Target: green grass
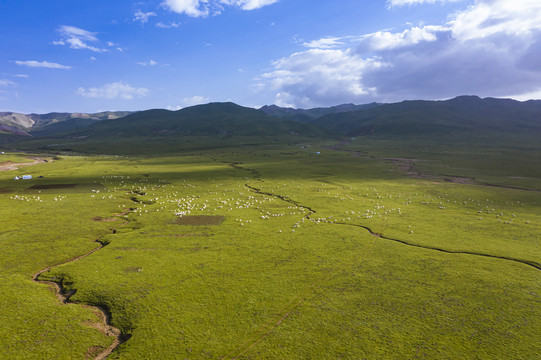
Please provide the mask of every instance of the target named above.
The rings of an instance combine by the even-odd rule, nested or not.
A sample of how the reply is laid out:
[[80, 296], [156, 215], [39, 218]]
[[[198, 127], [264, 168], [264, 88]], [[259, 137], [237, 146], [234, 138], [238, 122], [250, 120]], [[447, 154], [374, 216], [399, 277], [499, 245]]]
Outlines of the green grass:
[[[164, 156], [115, 157], [109, 156], [64, 157], [57, 161], [24, 169], [30, 174], [45, 176], [28, 182], [13, 182], [11, 172], [0, 173], [0, 188], [12, 189], [0, 195], [0, 213], [7, 224], [0, 232], [4, 253], [2, 268], [1, 353], [10, 358], [83, 358], [91, 347], [107, 347], [113, 341], [87, 325], [97, 317], [79, 304], [101, 305], [111, 312], [113, 325], [132, 337], [113, 352], [110, 358], [129, 359], [264, 359], [501, 358], [512, 359], [535, 358], [541, 351], [537, 338], [541, 330], [540, 271], [521, 262], [539, 263], [541, 258], [541, 196], [538, 192], [406, 177], [383, 157], [413, 157], [423, 160], [422, 171], [438, 175], [445, 166], [456, 176], [471, 174], [487, 183], [525, 187], [521, 179], [508, 178], [504, 170], [511, 168], [516, 176], [530, 176], [527, 186], [535, 189], [541, 178], [534, 169], [537, 158], [524, 151], [521, 165], [513, 164], [513, 149], [503, 149], [498, 161], [478, 168], [489, 156], [480, 155], [465, 164], [463, 155], [442, 154], [438, 147], [390, 149], [375, 142], [358, 140], [343, 149], [369, 154], [365, 157], [352, 156], [349, 152], [328, 150], [324, 144], [312, 143], [306, 148], [285, 145], [224, 148]], [[34, 272], [85, 253], [97, 246], [96, 239], [109, 245], [87, 257], [51, 269], [39, 278], [62, 280], [66, 289], [77, 289], [69, 305], [60, 305], [46, 285], [31, 282]], [[485, 255], [445, 253], [423, 247]], [[482, 149], [460, 148], [460, 152], [488, 153]], [[383, 236], [373, 237], [363, 226]], [[132, 212], [115, 217], [130, 207]], [[411, 245], [386, 239], [395, 238]], [[40, 184], [42, 189], [27, 189]]]

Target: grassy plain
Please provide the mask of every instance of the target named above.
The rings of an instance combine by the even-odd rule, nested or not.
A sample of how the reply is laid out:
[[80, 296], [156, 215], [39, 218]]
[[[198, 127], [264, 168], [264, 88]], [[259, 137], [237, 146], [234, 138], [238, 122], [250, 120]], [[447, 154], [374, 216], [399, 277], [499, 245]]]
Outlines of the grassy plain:
[[[3, 222], [0, 237], [5, 255], [1, 261], [2, 297], [4, 305], [0, 311], [0, 353], [11, 359], [78, 358], [92, 357], [114, 341], [90, 325], [99, 321], [95, 313], [81, 304], [99, 305], [111, 312], [111, 322], [128, 338], [108, 358], [131, 359], [356, 359], [409, 358], [432, 359], [480, 358], [533, 359], [541, 353], [538, 337], [541, 332], [541, 245], [541, 175], [535, 170], [538, 158], [533, 148], [517, 159], [512, 149], [499, 149], [499, 156], [478, 147], [450, 149], [441, 146], [401, 147], [376, 141], [357, 140], [330, 150], [326, 145], [230, 147], [217, 150], [194, 150], [173, 156], [64, 156], [60, 160], [0, 174], [0, 212]], [[38, 278], [62, 282], [64, 289], [78, 291], [62, 306], [47, 285], [31, 281], [37, 271], [79, 256], [98, 246], [95, 240], [107, 245], [91, 255], [47, 270]], [[413, 158], [416, 176], [407, 176], [391, 158]], [[24, 182], [11, 179], [22, 172], [45, 177]], [[449, 181], [452, 177], [476, 178], [463, 184]]]

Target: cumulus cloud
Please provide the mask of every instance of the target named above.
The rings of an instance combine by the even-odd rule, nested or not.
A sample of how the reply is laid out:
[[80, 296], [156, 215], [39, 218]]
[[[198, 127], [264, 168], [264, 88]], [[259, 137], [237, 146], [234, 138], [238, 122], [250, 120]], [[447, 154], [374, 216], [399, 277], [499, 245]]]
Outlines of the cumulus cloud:
[[82, 87], [78, 87], [77, 94], [85, 97], [96, 98], [102, 98], [109, 99], [122, 98], [120, 99], [130, 100], [137, 97], [142, 97], [146, 96], [149, 92], [149, 90], [145, 88], [135, 88], [130, 85], [123, 82], [116, 82], [112, 83], [106, 84], [101, 87], [97, 87], [86, 89]]
[[182, 105], [170, 105], [166, 107], [168, 110], [175, 111], [183, 109], [184, 107], [188, 107], [203, 104], [210, 102], [210, 98], [202, 96], [197, 95], [195, 96], [187, 97], [182, 99]]
[[138, 62], [139, 65], [144, 66], [155, 66], [159, 64], [155, 61], [151, 59], [147, 62]]
[[373, 50], [377, 51], [394, 49], [407, 46], [416, 45], [422, 42], [427, 42], [436, 41], [438, 33], [448, 31], [444, 26], [425, 26], [423, 27], [413, 27], [398, 33], [394, 33], [387, 31], [380, 31], [362, 36], [359, 42], [359, 48], [362, 50]]
[[138, 11], [134, 14], [134, 18], [133, 20], [134, 22], [138, 21], [142, 23], [142, 24], [147, 23], [150, 17], [152, 16], [156, 16], [158, 15], [154, 12], [147, 12], [145, 13], [140, 10], [136, 10]]
[[363, 85], [363, 73], [386, 66], [383, 62], [376, 58], [363, 58], [359, 56], [351, 49], [309, 49], [309, 50], [296, 53], [276, 61], [272, 64], [275, 70], [261, 75], [261, 80], [268, 83], [272, 89], [277, 90], [276, 104], [283, 106], [298, 106], [307, 107], [317, 105], [331, 105], [346, 99], [354, 100], [360, 97], [373, 93], [374, 89]]
[[38, 68], [42, 68], [63, 69], [71, 69], [71, 66], [62, 65], [62, 64], [55, 63], [44, 61], [34, 61], [36, 60], [22, 61], [18, 60], [14, 62], [18, 65], [30, 67]]
[[204, 17], [209, 15], [209, 10], [207, 1], [202, 2], [199, 0], [166, 0], [161, 4], [173, 12], [181, 14], [185, 14], [192, 17]]
[[318, 40], [314, 40], [309, 42], [305, 42], [304, 41], [303, 46], [310, 48], [329, 49], [339, 47], [344, 45], [344, 41], [343, 43], [344, 38], [334, 37], [327, 37]]
[[182, 100], [182, 103], [186, 106], [191, 106], [207, 103], [211, 100], [207, 97], [201, 96], [193, 96], [191, 97], [187, 97]]
[[345, 37], [329, 37], [302, 43], [308, 49], [297, 52], [271, 63], [272, 70], [261, 75], [257, 80], [256, 89], [271, 89], [275, 94], [277, 104], [299, 107], [329, 105], [344, 102], [397, 101], [416, 98], [433, 99], [447, 98], [465, 94], [476, 94], [482, 96], [502, 96], [539, 93], [541, 80], [541, 2], [534, 0], [478, 0], [475, 4], [451, 15], [447, 24], [414, 26], [398, 31], [383, 30], [374, 33]]
[[206, 17], [210, 15], [215, 15], [219, 14], [223, 11], [224, 6], [228, 6], [240, 8], [243, 10], [254, 10], [277, 2], [280, 0], [166, 0], [161, 4], [169, 10], [180, 14], [184, 14], [193, 17]]
[[482, 1], [477, 1], [475, 6], [471, 7], [465, 11], [459, 13], [450, 23], [454, 38], [458, 40], [463, 41], [488, 38], [494, 36], [507, 36], [519, 38], [530, 35], [541, 30], [541, 2], [536, 0], [516, 0], [512, 1], [498, 0], [484, 0]]
[[57, 29], [61, 36], [60, 40], [54, 41], [53, 42], [54, 45], [66, 45], [73, 49], [85, 49], [90, 50], [96, 52], [105, 52], [108, 50], [99, 48], [88, 44], [99, 40], [96, 36], [96, 33], [92, 32], [76, 27], [72, 26], [63, 25]]

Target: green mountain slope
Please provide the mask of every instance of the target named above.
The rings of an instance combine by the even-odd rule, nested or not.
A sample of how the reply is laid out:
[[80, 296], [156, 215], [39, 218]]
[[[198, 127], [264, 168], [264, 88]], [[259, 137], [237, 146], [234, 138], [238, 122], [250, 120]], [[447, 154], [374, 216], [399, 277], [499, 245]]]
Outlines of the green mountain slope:
[[300, 109], [280, 107], [276, 105], [264, 106], [259, 109], [264, 111], [267, 115], [287, 119], [304, 122], [308, 122], [325, 115], [355, 111], [369, 109], [381, 105], [377, 103], [371, 103], [369, 104], [358, 105], [352, 104], [345, 104], [329, 107], [322, 107], [307, 109]]
[[326, 132], [312, 125], [304, 125], [291, 121], [272, 118], [261, 111], [244, 107], [231, 103], [210, 103], [212, 104], [194, 106], [177, 111], [159, 110], [151, 110], [143, 111], [115, 120], [108, 120], [96, 123], [82, 130], [70, 134], [70, 136], [86, 136], [91, 139], [104, 137], [113, 138], [140, 136], [213, 136], [229, 137], [234, 136], [270, 136], [293, 135], [316, 136], [322, 135]]
[[466, 133], [507, 134], [529, 134], [536, 133], [541, 134], [541, 101], [518, 102], [514, 100], [489, 98], [483, 99], [473, 96], [462, 96], [450, 100], [442, 101], [406, 101], [398, 103], [381, 105], [374, 108], [351, 112], [327, 115], [318, 119], [313, 123], [328, 129], [349, 136], [367, 135], [388, 136], [415, 136], [458, 135]]
[[173, 153], [184, 150], [246, 145], [294, 143], [310, 138], [320, 138], [328, 136], [329, 131], [310, 124], [303, 124], [294, 121], [270, 117], [260, 110], [244, 107], [231, 103], [213, 103], [172, 111], [155, 109], [135, 113], [120, 119], [99, 121], [86, 127], [55, 134], [46, 134], [47, 129], [51, 129], [52, 124], [44, 128], [41, 134], [48, 136], [15, 145], [20, 149], [50, 151], [73, 151], [87, 153], [130, 154], [144, 154]]
[[[304, 121], [269, 116], [264, 111], [240, 106], [233, 103], [213, 103], [195, 106], [176, 111], [155, 109], [137, 112], [119, 119], [96, 121], [89, 119], [72, 119], [37, 128], [32, 132], [33, 138], [27, 138], [15, 146], [27, 150], [68, 151], [129, 154], [175, 152], [191, 149], [205, 149], [226, 146], [290, 143], [302, 142], [309, 139], [332, 139], [338, 136], [370, 136], [376, 139], [406, 142], [414, 144], [445, 142], [449, 144], [483, 143], [488, 145], [498, 143], [508, 146], [536, 146], [541, 135], [541, 101], [521, 102], [507, 99], [481, 98], [473, 96], [463, 96], [444, 101], [407, 101], [391, 104], [369, 104], [360, 110], [328, 114], [315, 119], [305, 113], [294, 113], [294, 117], [302, 117]], [[334, 108], [346, 109], [348, 105]], [[275, 110], [279, 107], [267, 107]]]
[[43, 126], [34, 127], [29, 130], [29, 132], [32, 136], [36, 137], [51, 136], [61, 134], [65, 132], [70, 131], [81, 129], [91, 125], [95, 123], [100, 120], [96, 120], [87, 118], [74, 118], [59, 122], [58, 122]]

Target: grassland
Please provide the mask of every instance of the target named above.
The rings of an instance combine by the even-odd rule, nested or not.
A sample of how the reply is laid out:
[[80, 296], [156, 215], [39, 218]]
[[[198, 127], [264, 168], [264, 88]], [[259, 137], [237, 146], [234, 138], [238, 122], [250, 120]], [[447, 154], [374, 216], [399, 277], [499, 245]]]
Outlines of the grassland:
[[[3, 224], [0, 234], [3, 250], [1, 278], [0, 354], [10, 359], [81, 358], [99, 356], [115, 339], [98, 331], [99, 313], [83, 304], [102, 307], [125, 341], [108, 357], [114, 359], [372, 359], [393, 358], [444, 359], [469, 358], [536, 359], [541, 352], [538, 339], [541, 332], [541, 235], [541, 175], [537, 166], [538, 150], [471, 146], [458, 149], [437, 144], [413, 146], [363, 139], [335, 145], [311, 143], [307, 146], [267, 145], [194, 151], [165, 156], [64, 156], [53, 162], [0, 173], [0, 212]], [[69, 298], [67, 304], [60, 304], [50, 286], [32, 281], [35, 273], [58, 263], [38, 278], [59, 283]], [[13, 181], [14, 175], [24, 172], [35, 176], [31, 181]], [[106, 245], [89, 256], [67, 262], [102, 245]], [[23, 155], [9, 155], [12, 162]]]

